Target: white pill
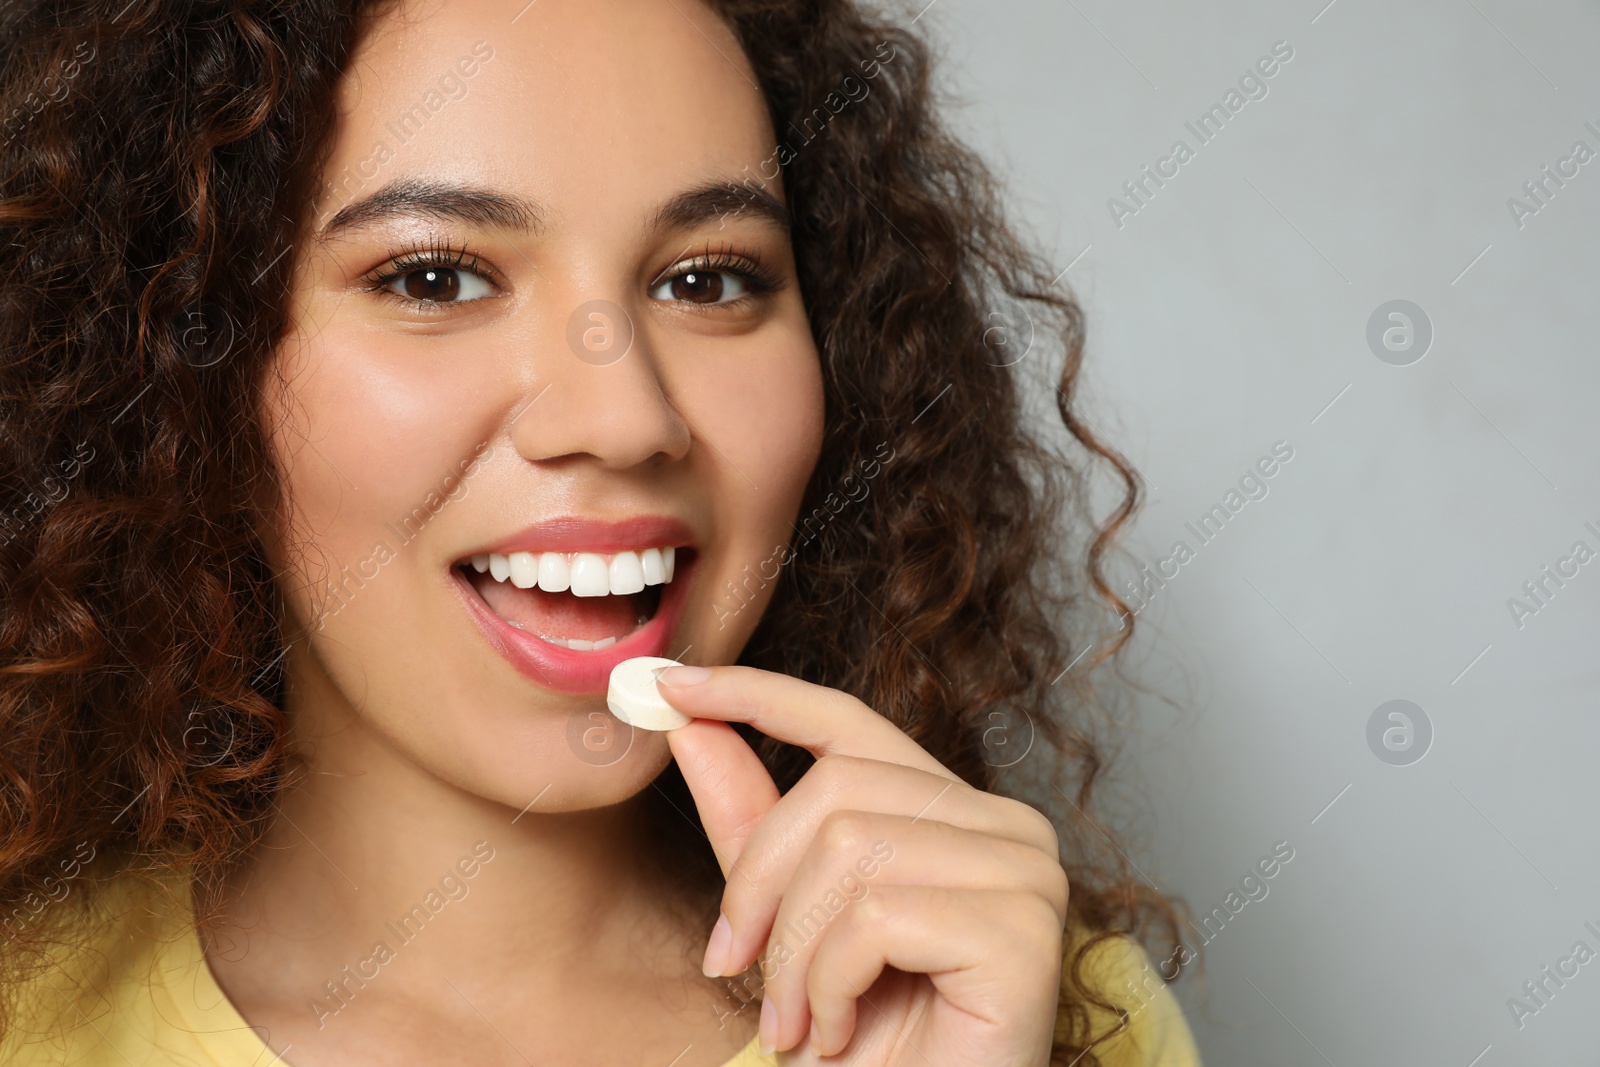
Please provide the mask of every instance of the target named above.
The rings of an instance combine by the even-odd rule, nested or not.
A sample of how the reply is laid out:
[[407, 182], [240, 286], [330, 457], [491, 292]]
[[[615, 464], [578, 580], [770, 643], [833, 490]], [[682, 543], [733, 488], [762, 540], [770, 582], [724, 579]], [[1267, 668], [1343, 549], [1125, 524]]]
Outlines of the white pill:
[[655, 672], [661, 668], [683, 665], [677, 661], [659, 657], [636, 657], [622, 661], [611, 670], [606, 704], [613, 715], [622, 722], [641, 729], [653, 731], [667, 731], [687, 725], [693, 720], [668, 704], [657, 690]]

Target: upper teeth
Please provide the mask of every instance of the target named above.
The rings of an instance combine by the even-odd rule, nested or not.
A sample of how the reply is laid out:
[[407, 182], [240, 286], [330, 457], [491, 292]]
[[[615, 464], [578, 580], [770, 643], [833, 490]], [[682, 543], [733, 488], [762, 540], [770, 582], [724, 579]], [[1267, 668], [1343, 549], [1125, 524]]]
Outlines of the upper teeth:
[[548, 592], [570, 591], [577, 596], [625, 595], [640, 592], [645, 586], [670, 583], [674, 572], [675, 548], [670, 546], [609, 554], [591, 553], [526, 552], [477, 554], [471, 557], [471, 564], [478, 573], [489, 572], [497, 582], [509, 581], [518, 588], [536, 587]]

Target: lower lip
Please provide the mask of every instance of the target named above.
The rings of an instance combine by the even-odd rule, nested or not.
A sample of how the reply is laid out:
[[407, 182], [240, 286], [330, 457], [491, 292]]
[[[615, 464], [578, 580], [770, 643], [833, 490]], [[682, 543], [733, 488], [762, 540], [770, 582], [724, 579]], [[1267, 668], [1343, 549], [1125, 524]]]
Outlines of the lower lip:
[[572, 693], [604, 692], [608, 688], [610, 672], [620, 661], [641, 656], [663, 656], [684, 610], [687, 586], [697, 560], [692, 558], [676, 566], [673, 581], [665, 584], [657, 611], [646, 624], [603, 650], [579, 651], [555, 645], [510, 624], [491, 610], [458, 568], [451, 567], [451, 576], [470, 616], [491, 645], [521, 674], [545, 688]]

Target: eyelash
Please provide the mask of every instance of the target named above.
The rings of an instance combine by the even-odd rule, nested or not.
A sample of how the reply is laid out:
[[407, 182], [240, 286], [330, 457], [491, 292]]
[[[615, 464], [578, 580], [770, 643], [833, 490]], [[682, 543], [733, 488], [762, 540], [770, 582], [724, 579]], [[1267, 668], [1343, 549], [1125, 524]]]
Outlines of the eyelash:
[[385, 268], [366, 276], [369, 291], [391, 298], [409, 307], [424, 310], [445, 306], [456, 302], [441, 302], [406, 296], [395, 292], [387, 287], [394, 281], [418, 270], [445, 268], [469, 271], [498, 286], [500, 282], [498, 273], [480, 261], [476, 255], [470, 253], [464, 241], [458, 249], [446, 241], [431, 237], [426, 242], [418, 240], [407, 248], [393, 250]]
[[[365, 276], [368, 291], [390, 298], [414, 309], [427, 310], [456, 303], [470, 303], [476, 301], [457, 301], [439, 302], [402, 295], [388, 288], [394, 281], [418, 270], [445, 268], [469, 271], [498, 286], [500, 282], [499, 274], [470, 252], [464, 241], [458, 249], [447, 241], [430, 238], [426, 241], [416, 241], [409, 247], [392, 251], [385, 268]], [[765, 264], [759, 253], [741, 253], [731, 246], [712, 247], [709, 242], [696, 257], [658, 274], [652, 281], [650, 288], [690, 273], [703, 272], [732, 273], [744, 281], [748, 291], [738, 298], [705, 307], [722, 307], [740, 304], [783, 288], [783, 278], [779, 272]]]
[[652, 290], [664, 282], [692, 273], [731, 273], [743, 280], [749, 292], [731, 300], [702, 307], [723, 307], [741, 304], [778, 290], [783, 287], [783, 278], [778, 271], [766, 265], [758, 253], [741, 253], [729, 244], [715, 248], [708, 242], [704, 249], [692, 260], [678, 264], [655, 277], [648, 288]]

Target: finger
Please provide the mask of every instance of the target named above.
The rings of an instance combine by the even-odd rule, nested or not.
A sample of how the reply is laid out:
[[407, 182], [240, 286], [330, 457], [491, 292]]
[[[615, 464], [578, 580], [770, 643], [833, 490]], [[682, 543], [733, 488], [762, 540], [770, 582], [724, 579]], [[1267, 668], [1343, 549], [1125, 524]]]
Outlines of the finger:
[[834, 811], [808, 849], [800, 869], [785, 892], [763, 955], [764, 998], [773, 1001], [785, 1019], [800, 1019], [796, 1026], [803, 1028], [807, 1020], [806, 980], [809, 968], [827, 930], [845, 912], [884, 887], [916, 886], [1025, 892], [1045, 901], [1056, 917], [1058, 934], [1066, 919], [1069, 886], [1061, 865], [1030, 846], [937, 822], [868, 812]]
[[[815, 954], [806, 981], [810, 1019], [815, 1025], [819, 1053], [831, 1056], [847, 1046], [856, 1030], [858, 1003], [888, 967], [929, 977], [937, 996], [959, 1012], [966, 1026], [982, 1028], [974, 1044], [1029, 1049], [1047, 1040], [1054, 1022], [1061, 967], [1061, 939], [1053, 911], [1036, 895], [1016, 891], [887, 886], [865, 898], [827, 932]], [[790, 1048], [809, 1032], [780, 1013], [775, 1028], [778, 1049]], [[1019, 1032], [1029, 1021], [1039, 1034]], [[932, 1033], [936, 1021], [923, 1028]]]
[[830, 754], [846, 754], [910, 766], [954, 780], [960, 780], [896, 726], [850, 694], [781, 674], [742, 666], [676, 667], [663, 671], [657, 679], [658, 689], [670, 704], [692, 717], [748, 722], [765, 735], [805, 748], [818, 758]]
[[[722, 909], [732, 925], [723, 974], [738, 973], [752, 962], [768, 939], [778, 913], [806, 853], [830, 817], [841, 810], [882, 813], [911, 823], [934, 820], [1036, 850], [1044, 862], [1059, 865], [1059, 846], [1055, 830], [1046, 817], [1021, 802], [983, 792], [919, 770], [847, 756], [829, 756], [818, 761], [760, 821], [746, 839], [723, 896]], [[857, 856], [871, 841], [856, 849]]]
[[666, 734], [668, 745], [694, 799], [703, 826], [725, 877], [729, 875], [751, 832], [779, 800], [779, 791], [760, 759], [745, 741], [725, 722], [698, 719]]

